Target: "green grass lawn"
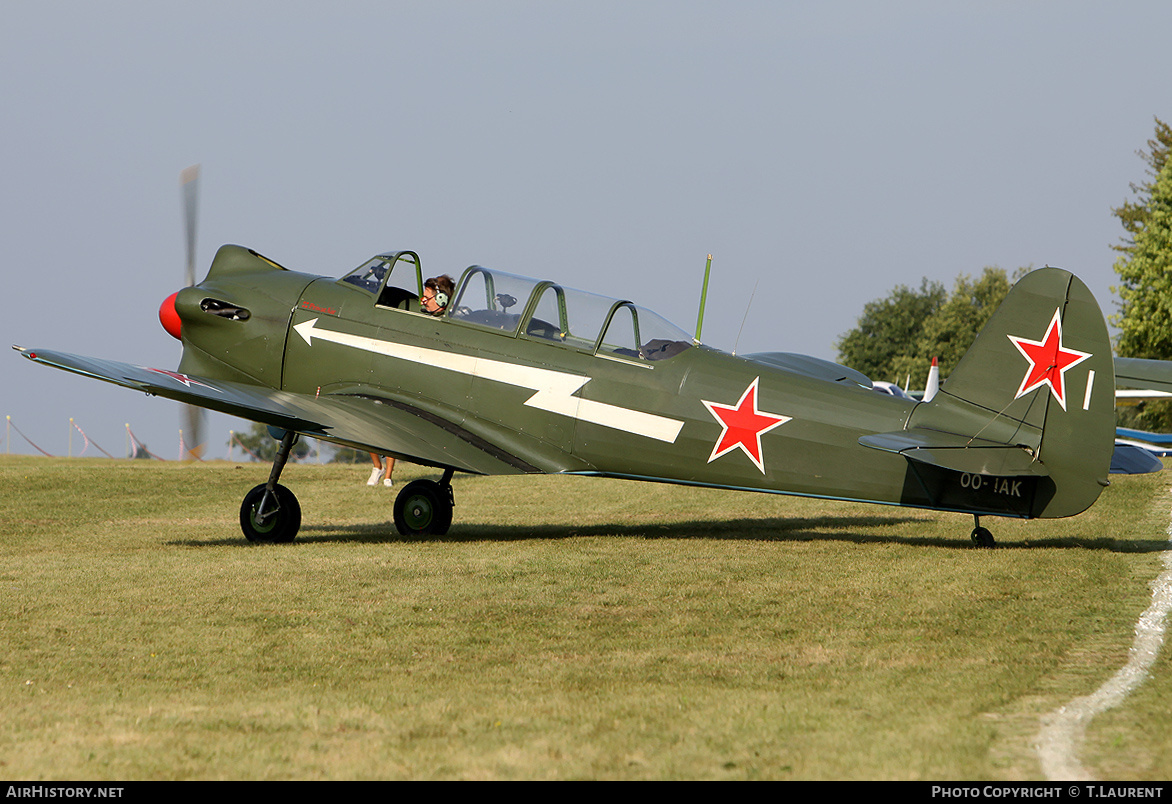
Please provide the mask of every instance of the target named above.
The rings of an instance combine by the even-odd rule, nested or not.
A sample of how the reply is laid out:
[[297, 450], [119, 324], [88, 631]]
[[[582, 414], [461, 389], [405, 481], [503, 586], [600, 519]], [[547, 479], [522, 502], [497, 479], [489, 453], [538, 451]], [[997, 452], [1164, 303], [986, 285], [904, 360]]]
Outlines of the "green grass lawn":
[[[983, 518], [1001, 546], [991, 552], [970, 546], [971, 518], [902, 509], [575, 477], [455, 478], [456, 521], [447, 537], [428, 541], [403, 540], [390, 522], [394, 491], [364, 486], [369, 466], [292, 465], [282, 479], [302, 500], [303, 530], [292, 545], [250, 545], [238, 530], [242, 494], [267, 477], [268, 466], [14, 457], [0, 458], [0, 775], [13, 779], [1037, 779], [1041, 773], [1033, 747], [1041, 715], [1098, 687], [1124, 663], [1168, 539], [1168, 477], [1118, 477], [1091, 512], [1070, 520], [1023, 522]], [[1094, 720], [1081, 758], [1102, 779], [1164, 779], [1172, 776], [1172, 667], [1162, 654], [1149, 681], [1121, 707]], [[399, 482], [424, 473], [402, 465]]]

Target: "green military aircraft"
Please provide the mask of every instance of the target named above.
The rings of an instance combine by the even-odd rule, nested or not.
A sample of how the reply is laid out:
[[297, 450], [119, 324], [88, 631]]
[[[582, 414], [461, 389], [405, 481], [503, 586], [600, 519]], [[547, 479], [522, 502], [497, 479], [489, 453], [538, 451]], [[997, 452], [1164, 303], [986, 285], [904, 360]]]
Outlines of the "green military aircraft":
[[298, 531], [302, 513], [297, 499], [278, 479], [298, 434], [437, 468], [442, 479], [412, 481], [393, 504], [396, 527], [404, 535], [444, 534], [452, 523], [452, 474], [566, 473], [871, 502], [974, 515], [973, 541], [984, 547], [995, 543], [979, 517], [1055, 518], [1078, 514], [1093, 504], [1107, 483], [1115, 433], [1113, 360], [1105, 319], [1087, 287], [1071, 273], [1053, 267], [1034, 271], [1018, 282], [933, 400], [924, 402], [876, 394], [866, 376], [840, 365], [789, 353], [733, 355], [702, 345], [667, 320], [629, 300], [609, 298], [477, 266], [466, 268], [451, 293], [432, 302], [416, 252], [378, 254], [339, 279], [296, 273], [242, 246], [222, 246], [203, 281], [170, 297], [159, 311], [165, 327], [183, 342], [183, 357], [176, 372], [38, 349], [15, 348], [35, 362], [267, 424], [282, 441], [268, 481], [245, 494], [240, 515], [244, 535], [252, 541], [289, 542]]

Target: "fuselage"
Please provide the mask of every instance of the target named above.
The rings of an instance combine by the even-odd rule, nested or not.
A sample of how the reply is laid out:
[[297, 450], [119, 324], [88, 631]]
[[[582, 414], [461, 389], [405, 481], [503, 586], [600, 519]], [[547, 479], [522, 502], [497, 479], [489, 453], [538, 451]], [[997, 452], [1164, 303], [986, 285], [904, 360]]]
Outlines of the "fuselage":
[[[854, 380], [814, 376], [695, 344], [684, 334], [633, 303], [581, 294], [549, 282], [517, 283], [518, 278], [475, 267], [465, 272], [454, 302], [441, 317], [422, 312], [412, 297], [413, 284], [421, 280], [416, 261], [388, 260], [387, 273], [375, 284], [280, 271], [211, 273], [205, 282], [180, 296], [189, 310], [214, 298], [218, 310], [248, 306], [247, 321], [220, 314], [184, 315], [185, 373], [258, 383], [296, 395], [374, 400], [443, 424], [494, 449], [512, 472], [573, 472], [721, 487], [908, 504], [906, 459], [859, 445], [860, 436], [903, 429], [916, 402], [874, 393]], [[394, 268], [409, 268], [405, 292], [392, 297], [387, 293]], [[503, 287], [528, 290], [528, 299], [497, 292]], [[504, 309], [494, 299], [504, 296], [513, 303]]]

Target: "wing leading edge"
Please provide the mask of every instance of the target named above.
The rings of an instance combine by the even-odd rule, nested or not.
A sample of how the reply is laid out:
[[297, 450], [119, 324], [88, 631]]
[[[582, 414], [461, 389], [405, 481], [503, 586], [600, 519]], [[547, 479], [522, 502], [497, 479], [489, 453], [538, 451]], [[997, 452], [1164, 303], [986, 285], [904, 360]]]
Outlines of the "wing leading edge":
[[210, 379], [159, 369], [54, 351], [13, 346], [16, 350], [34, 362], [133, 389], [363, 450], [393, 455], [418, 463], [480, 474], [501, 474], [564, 471], [575, 467], [561, 466], [556, 456], [522, 441], [494, 438], [477, 431], [473, 423], [454, 421], [411, 400], [395, 399], [380, 390], [358, 387], [318, 396], [294, 394], [243, 383]]

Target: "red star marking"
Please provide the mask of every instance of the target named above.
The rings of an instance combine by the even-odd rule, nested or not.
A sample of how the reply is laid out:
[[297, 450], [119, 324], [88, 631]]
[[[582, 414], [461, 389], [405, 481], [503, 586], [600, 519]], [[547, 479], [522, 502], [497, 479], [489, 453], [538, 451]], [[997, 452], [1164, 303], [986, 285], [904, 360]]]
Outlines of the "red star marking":
[[220, 390], [199, 381], [191, 378], [186, 375], [171, 371], [154, 368], [147, 368], [147, 370], [156, 373], [167, 376], [188, 387], [196, 385], [214, 390]]
[[1036, 341], [1009, 335], [1009, 339], [1030, 364], [1015, 398], [1019, 398], [1043, 385], [1048, 385], [1053, 395], [1062, 407], [1066, 410], [1064, 376], [1067, 371], [1092, 356], [1092, 354], [1064, 347], [1062, 343], [1062, 327], [1060, 310], [1056, 309], [1043, 341]]
[[701, 400], [707, 409], [722, 426], [722, 431], [708, 460], [709, 463], [727, 453], [738, 448], [746, 454], [764, 475], [765, 471], [761, 441], [761, 435], [792, 419], [791, 417], [762, 412], [757, 407], [759, 376], [746, 389], [735, 406]]

